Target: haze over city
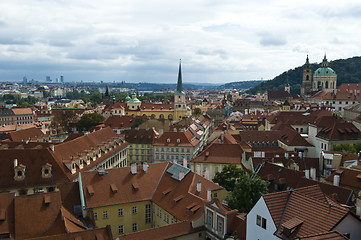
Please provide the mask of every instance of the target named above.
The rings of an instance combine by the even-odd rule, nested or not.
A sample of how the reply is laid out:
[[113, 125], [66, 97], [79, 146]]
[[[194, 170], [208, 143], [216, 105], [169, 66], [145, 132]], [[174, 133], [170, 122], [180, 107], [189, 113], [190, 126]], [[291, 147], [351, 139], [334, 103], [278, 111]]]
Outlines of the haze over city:
[[56, 77], [63, 75], [67, 81], [112, 81], [174, 83], [177, 77], [178, 63], [182, 57], [183, 76], [184, 82], [221, 83], [234, 81], [270, 79], [287, 70], [303, 64], [308, 53], [311, 62], [320, 62], [326, 52], [329, 60], [353, 57], [361, 52], [359, 25], [355, 24], [360, 21], [361, 13], [361, 3], [357, 1], [304, 1], [300, 2], [288, 1], [186, 1], [139, 1], [96, 1], [92, 0], [58, 1], [14, 0], [16, 1], [0, 1], [0, 81], [20, 81], [23, 76], [44, 81], [46, 76]]

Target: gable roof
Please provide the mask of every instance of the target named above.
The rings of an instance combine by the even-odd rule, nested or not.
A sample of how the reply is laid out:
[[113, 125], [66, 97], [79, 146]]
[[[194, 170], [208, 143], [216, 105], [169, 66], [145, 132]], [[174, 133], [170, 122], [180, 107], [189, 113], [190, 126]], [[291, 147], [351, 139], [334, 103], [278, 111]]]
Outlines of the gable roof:
[[[314, 234], [322, 232], [331, 231], [349, 212], [348, 210], [337, 204], [329, 202], [322, 192], [319, 186], [315, 185], [313, 186], [275, 193], [265, 194], [263, 197], [274, 221], [274, 222], [278, 229], [275, 235], [285, 238], [289, 238], [293, 239], [297, 237]], [[286, 234], [285, 228], [289, 226], [296, 229], [290, 234]], [[290, 220], [294, 222], [297, 217], [297, 224], [291, 224]]]
[[173, 146], [188, 147], [192, 147], [196, 146], [199, 142], [199, 140], [193, 135], [191, 131], [187, 130], [188, 131], [180, 132], [166, 132], [157, 139], [153, 145], [156, 146]]
[[44, 136], [45, 135], [41, 130], [41, 129], [34, 127], [30, 128], [29, 128], [21, 130], [9, 132], [4, 138], [5, 139], [12, 141], [19, 142], [29, 140], [35, 140]]
[[361, 171], [357, 169], [353, 169], [345, 168], [342, 167], [340, 168], [325, 179], [326, 181], [333, 182], [334, 180], [334, 176], [336, 175], [340, 176], [340, 180], [339, 184], [348, 187], [354, 188], [361, 189]]

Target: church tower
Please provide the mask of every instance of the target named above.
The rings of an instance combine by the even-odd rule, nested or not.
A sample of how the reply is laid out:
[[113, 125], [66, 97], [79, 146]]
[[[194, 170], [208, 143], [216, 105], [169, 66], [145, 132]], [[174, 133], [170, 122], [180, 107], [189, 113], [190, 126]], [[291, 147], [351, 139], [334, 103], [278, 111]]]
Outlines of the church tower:
[[337, 75], [333, 69], [329, 67], [329, 63], [327, 59], [325, 53], [323, 61], [322, 60], [321, 67], [316, 70], [313, 75], [313, 90], [316, 91], [332, 91], [336, 90], [337, 86]]
[[308, 56], [307, 54], [306, 62], [303, 67], [303, 77], [301, 87], [301, 96], [304, 97], [309, 95], [312, 89], [312, 74], [311, 65], [310, 65]]
[[177, 120], [181, 119], [185, 114], [186, 116], [187, 108], [185, 98], [185, 94], [183, 90], [182, 79], [181, 65], [181, 61], [180, 59], [178, 77], [177, 88], [175, 92], [174, 99], [174, 103], [175, 115], [176, 115], [174, 119]]

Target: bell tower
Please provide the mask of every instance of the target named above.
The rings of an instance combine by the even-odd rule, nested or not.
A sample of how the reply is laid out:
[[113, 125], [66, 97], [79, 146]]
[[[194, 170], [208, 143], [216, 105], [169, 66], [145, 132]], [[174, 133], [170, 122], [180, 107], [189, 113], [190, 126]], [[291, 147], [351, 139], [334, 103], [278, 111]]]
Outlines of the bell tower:
[[175, 118], [175, 120], [177, 119], [181, 119], [185, 114], [186, 116], [187, 109], [185, 99], [185, 94], [183, 90], [182, 81], [181, 63], [181, 59], [180, 58], [179, 67], [178, 77], [177, 88], [175, 92], [174, 99]]
[[308, 56], [307, 54], [306, 62], [303, 66], [303, 77], [301, 87], [301, 96], [304, 97], [309, 95], [311, 91], [312, 87], [312, 74], [311, 65], [310, 65]]

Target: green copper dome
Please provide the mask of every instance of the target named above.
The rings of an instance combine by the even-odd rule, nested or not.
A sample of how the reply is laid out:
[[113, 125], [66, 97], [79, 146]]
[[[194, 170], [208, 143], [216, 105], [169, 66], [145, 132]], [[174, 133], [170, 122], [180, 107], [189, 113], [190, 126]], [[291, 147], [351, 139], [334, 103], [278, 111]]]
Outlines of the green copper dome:
[[135, 97], [129, 100], [128, 101], [129, 103], [140, 102], [140, 100]]
[[128, 96], [124, 99], [127, 101], [131, 100], [131, 98], [132, 97]]
[[322, 68], [318, 68], [314, 73], [314, 75], [336, 75], [335, 71], [332, 69], [328, 67], [320, 67]]

